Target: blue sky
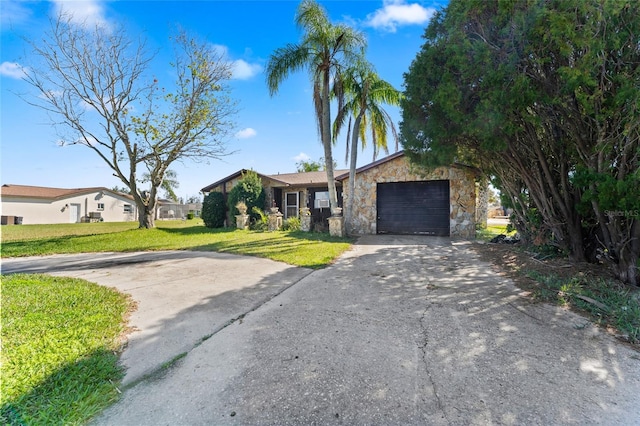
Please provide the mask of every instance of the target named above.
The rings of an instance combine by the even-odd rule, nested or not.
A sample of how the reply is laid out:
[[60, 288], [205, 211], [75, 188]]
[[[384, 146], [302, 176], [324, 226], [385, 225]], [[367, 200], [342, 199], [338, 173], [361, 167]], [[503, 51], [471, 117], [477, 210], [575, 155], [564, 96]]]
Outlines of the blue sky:
[[[277, 95], [270, 97], [265, 82], [264, 69], [270, 55], [276, 48], [299, 41], [300, 34], [293, 21], [298, 1], [216, 1], [212, 0], [188, 1], [27, 1], [1, 0], [0, 98], [1, 102], [1, 183], [70, 188], [123, 185], [91, 150], [81, 146], [58, 147], [59, 133], [45, 112], [26, 103], [16, 94], [33, 93], [31, 87], [21, 80], [21, 67], [30, 61], [24, 38], [37, 40], [48, 25], [48, 19], [61, 10], [69, 11], [77, 18], [106, 25], [125, 24], [130, 37], [146, 37], [149, 46], [160, 51], [152, 71], [157, 75], [168, 75], [170, 67], [167, 59], [171, 48], [169, 37], [177, 26], [226, 51], [228, 59], [234, 63], [234, 77], [230, 84], [232, 97], [238, 101], [239, 111], [235, 118], [235, 136], [228, 141], [228, 149], [237, 153], [208, 163], [176, 163], [171, 168], [177, 172], [180, 185], [176, 192], [181, 197], [196, 196], [201, 188], [245, 167], [266, 174], [295, 172], [297, 162], [301, 159], [317, 161], [324, 155], [315, 124], [308, 76], [302, 72], [293, 75], [283, 82]], [[403, 76], [422, 45], [422, 35], [432, 14], [443, 7], [446, 0], [321, 1], [332, 22], [347, 23], [365, 33], [368, 40], [367, 57], [383, 79], [402, 91]], [[345, 168], [345, 135], [341, 135], [333, 151], [339, 168]], [[371, 162], [372, 151], [359, 152], [358, 166]], [[385, 107], [398, 126], [401, 111], [394, 107]]]

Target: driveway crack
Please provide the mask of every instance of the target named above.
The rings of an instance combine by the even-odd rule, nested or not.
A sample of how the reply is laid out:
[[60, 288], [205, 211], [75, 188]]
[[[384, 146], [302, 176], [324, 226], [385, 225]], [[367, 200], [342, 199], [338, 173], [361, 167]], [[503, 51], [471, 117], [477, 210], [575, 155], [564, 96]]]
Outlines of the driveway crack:
[[[421, 344], [418, 345], [418, 349], [421, 351], [422, 363], [428, 380], [428, 384], [432, 390], [435, 400], [437, 410], [440, 411], [447, 424], [453, 424], [448, 417], [442, 401], [438, 392], [438, 387], [432, 373], [429, 362], [427, 351], [427, 347], [429, 343], [428, 331], [426, 325], [426, 315], [430, 308], [428, 305], [422, 312], [419, 320], [421, 335]], [[424, 392], [421, 399], [425, 400]]]

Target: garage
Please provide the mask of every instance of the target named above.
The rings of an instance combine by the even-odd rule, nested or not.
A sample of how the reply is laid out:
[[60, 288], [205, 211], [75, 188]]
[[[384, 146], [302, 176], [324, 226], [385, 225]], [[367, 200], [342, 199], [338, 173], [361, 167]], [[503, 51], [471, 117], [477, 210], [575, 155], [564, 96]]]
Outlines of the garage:
[[355, 183], [352, 194], [348, 184], [349, 172], [336, 176], [336, 180], [342, 183], [343, 199], [348, 201], [351, 196], [353, 211], [346, 215], [345, 224], [346, 232], [351, 235], [380, 234], [412, 234], [442, 236], [448, 236], [454, 238], [475, 238], [476, 184], [477, 169], [457, 163], [451, 165], [427, 169], [411, 164], [403, 152], [398, 152], [364, 166], [356, 170]]
[[402, 234], [416, 234], [440, 236], [450, 236], [450, 185], [449, 180], [432, 180], [430, 181], [397, 182], [377, 183], [377, 233]]

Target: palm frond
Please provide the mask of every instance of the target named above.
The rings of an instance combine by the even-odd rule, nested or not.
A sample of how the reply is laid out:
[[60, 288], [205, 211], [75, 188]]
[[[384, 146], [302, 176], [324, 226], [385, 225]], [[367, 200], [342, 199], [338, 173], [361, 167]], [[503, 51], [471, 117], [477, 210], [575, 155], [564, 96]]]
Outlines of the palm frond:
[[267, 85], [271, 96], [278, 92], [280, 84], [291, 74], [308, 66], [310, 54], [308, 47], [296, 44], [288, 44], [284, 47], [278, 48], [271, 54], [266, 67], [266, 73]]

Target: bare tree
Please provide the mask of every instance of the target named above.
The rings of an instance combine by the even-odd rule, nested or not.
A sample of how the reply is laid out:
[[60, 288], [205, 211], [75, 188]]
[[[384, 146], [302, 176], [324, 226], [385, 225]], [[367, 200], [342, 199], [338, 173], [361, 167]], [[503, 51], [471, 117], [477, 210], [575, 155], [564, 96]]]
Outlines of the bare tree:
[[[176, 82], [165, 82], [150, 76], [150, 67], [154, 56], [148, 53], [143, 42], [135, 42], [128, 38], [123, 28], [112, 30], [97, 26], [75, 25], [69, 15], [59, 15], [42, 40], [29, 42], [39, 63], [29, 67], [25, 80], [38, 90], [38, 96], [26, 101], [48, 111], [56, 124], [70, 132], [63, 144], [81, 145], [95, 152], [130, 190], [136, 202], [140, 228], [153, 228], [157, 196], [171, 164], [182, 160], [201, 161], [228, 155], [226, 141], [233, 128], [231, 120], [236, 111], [236, 102], [230, 99], [226, 82], [231, 78], [231, 65], [222, 54], [206, 43], [199, 43], [182, 32], [172, 39], [175, 49], [175, 58], [172, 64]], [[138, 188], [142, 173], [149, 173], [150, 191]]]

